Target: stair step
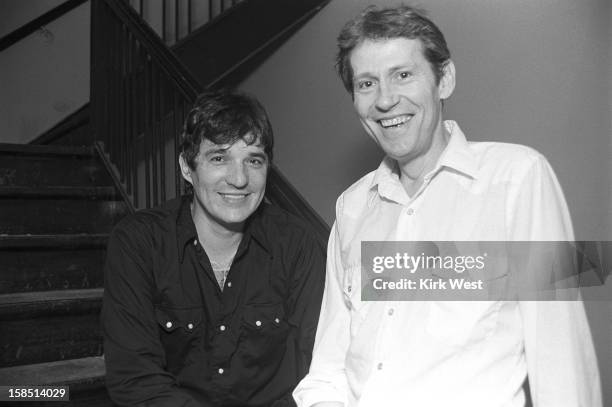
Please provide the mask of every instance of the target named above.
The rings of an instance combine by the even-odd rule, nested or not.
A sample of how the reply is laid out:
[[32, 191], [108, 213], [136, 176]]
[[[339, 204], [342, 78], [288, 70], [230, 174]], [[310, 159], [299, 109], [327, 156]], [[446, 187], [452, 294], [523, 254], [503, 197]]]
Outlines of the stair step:
[[108, 233], [90, 234], [81, 233], [83, 234], [64, 234], [42, 235], [29, 234], [17, 235], [0, 235], [0, 250], [5, 249], [22, 249], [45, 248], [81, 249], [92, 248], [105, 248], [109, 237]]
[[49, 316], [73, 315], [95, 313], [100, 312], [103, 293], [103, 288], [95, 288], [93, 289], [67, 290], [62, 290], [38, 292], [0, 294], [0, 317], [3, 321], [16, 320]]
[[116, 223], [129, 213], [129, 210], [123, 201], [78, 200], [72, 199], [22, 199], [0, 198], [0, 234], [28, 234], [77, 233], [108, 233]]
[[99, 321], [99, 314], [101, 307], [102, 289], [92, 289], [90, 290], [68, 290], [40, 293], [0, 294], [0, 318], [4, 321], [0, 327], [0, 366], [5, 367], [102, 355], [102, 338]]
[[39, 248], [27, 249], [12, 249], [0, 250], [0, 294], [11, 293], [54, 290], [69, 289], [81, 289], [103, 287], [103, 269], [106, 253], [104, 246], [99, 248], [71, 249], [58, 248], [54, 249]]
[[[80, 154], [19, 154], [4, 151], [0, 149], [0, 186], [22, 187], [69, 186], [80, 186], [84, 187], [99, 186], [113, 186], [113, 180], [101, 161], [97, 156]], [[47, 146], [29, 146], [33, 148], [47, 148]], [[72, 150], [77, 147], [68, 147]]]
[[0, 154], [29, 155], [45, 155], [68, 156], [73, 156], [94, 157], [96, 154], [94, 147], [80, 146], [68, 146], [46, 145], [20, 144], [4, 143], [0, 143]]
[[104, 360], [104, 356], [95, 356], [82, 358], [18, 366], [4, 368], [0, 368], [0, 382], [3, 385], [51, 385], [56, 386], [65, 385], [69, 385], [71, 392], [77, 390], [78, 386], [89, 386], [97, 383], [103, 385], [105, 371]]
[[104, 381], [105, 373], [104, 356], [95, 356], [82, 358], [4, 368], [0, 368], [0, 384], [14, 386], [68, 386], [70, 401], [64, 402], [57, 401], [49, 402], [18, 402], [20, 407], [40, 406], [61, 407], [68, 406], [99, 407], [117, 407], [110, 399], [106, 390]]
[[0, 185], [0, 198], [49, 198], [47, 197], [60, 198], [87, 199], [118, 199], [122, 197], [118, 192], [115, 187], [111, 186], [87, 187], [71, 186], [44, 186], [40, 187], [22, 186], [6, 186]]

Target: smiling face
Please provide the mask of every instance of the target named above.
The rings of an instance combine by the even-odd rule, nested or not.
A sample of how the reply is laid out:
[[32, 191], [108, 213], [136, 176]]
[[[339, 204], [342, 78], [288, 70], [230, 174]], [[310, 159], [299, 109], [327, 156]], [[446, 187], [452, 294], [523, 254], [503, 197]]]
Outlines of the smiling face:
[[245, 221], [257, 208], [264, 197], [268, 167], [268, 159], [262, 146], [257, 143], [248, 145], [242, 138], [231, 145], [218, 145], [207, 139], [203, 139], [200, 145], [200, 149], [195, 161], [196, 169], [191, 169], [181, 155], [179, 159], [183, 178], [192, 184], [194, 193], [193, 208], [194, 223], [203, 222], [213, 227], [220, 226], [229, 230], [241, 229]]
[[366, 131], [380, 146], [388, 156], [396, 160], [401, 167], [414, 162], [425, 163], [435, 163], [446, 145], [447, 140], [442, 123], [442, 100], [450, 96], [454, 88], [454, 65], [449, 60], [439, 84], [429, 63], [424, 57], [420, 40], [399, 37], [390, 39], [374, 40], [366, 40], [354, 48], [350, 56], [350, 61], [353, 73], [354, 106]]

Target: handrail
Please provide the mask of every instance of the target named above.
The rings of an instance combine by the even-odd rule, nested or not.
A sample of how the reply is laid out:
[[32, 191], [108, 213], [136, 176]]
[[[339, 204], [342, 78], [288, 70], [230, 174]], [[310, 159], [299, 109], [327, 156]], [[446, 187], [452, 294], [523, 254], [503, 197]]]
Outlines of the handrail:
[[163, 0], [160, 2], [145, 2], [142, 0], [127, 0], [142, 19], [147, 21], [151, 20], [152, 15], [161, 16], [161, 26], [157, 20], [155, 24], [150, 24], [165, 44], [169, 46], [175, 44], [191, 34], [193, 31], [219, 17], [226, 11], [245, 0]]
[[142, 17], [139, 16], [125, 1], [119, 0], [108, 0], [106, 2], [113, 10], [130, 31], [145, 47], [158, 62], [162, 68], [182, 91], [186, 97], [194, 100], [197, 95], [202, 90], [198, 82], [177, 58], [165, 45], [159, 38], [155, 32]]
[[154, 206], [171, 196], [180, 194], [182, 181], [178, 173], [171, 179], [164, 175], [178, 167], [177, 158], [177, 137], [188, 109], [202, 89], [199, 84], [153, 31], [126, 1], [120, 0], [92, 0], [92, 34], [91, 95], [93, 127], [96, 140], [101, 143], [115, 165], [136, 208]]
[[0, 39], [0, 52], [8, 48], [39, 29], [44, 26], [62, 16], [87, 1], [88, 0], [68, 0], [40, 16], [34, 19], [8, 34]]

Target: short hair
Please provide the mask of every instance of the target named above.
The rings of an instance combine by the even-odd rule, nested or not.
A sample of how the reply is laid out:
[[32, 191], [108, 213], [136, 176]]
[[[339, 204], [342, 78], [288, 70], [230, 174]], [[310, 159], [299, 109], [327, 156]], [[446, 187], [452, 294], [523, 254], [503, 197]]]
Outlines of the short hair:
[[206, 92], [198, 96], [191, 110], [185, 119], [179, 147], [184, 160], [193, 171], [196, 167], [195, 160], [200, 150], [200, 144], [205, 138], [216, 144], [232, 144], [241, 139], [250, 145], [260, 143], [270, 162], [272, 160], [274, 139], [272, 127], [266, 112], [262, 105], [253, 97], [243, 93], [223, 90], [214, 92]]
[[354, 48], [366, 40], [376, 41], [401, 37], [409, 39], [417, 39], [421, 41], [425, 58], [429, 62], [438, 84], [444, 73], [444, 67], [450, 58], [450, 54], [444, 36], [437, 26], [425, 16], [425, 11], [411, 6], [402, 5], [397, 7], [380, 9], [375, 6], [370, 6], [364, 9], [361, 14], [348, 22], [342, 29], [337, 39], [338, 51], [336, 59], [336, 69], [345, 87], [349, 93], [353, 94], [353, 71], [350, 62], [350, 55]]

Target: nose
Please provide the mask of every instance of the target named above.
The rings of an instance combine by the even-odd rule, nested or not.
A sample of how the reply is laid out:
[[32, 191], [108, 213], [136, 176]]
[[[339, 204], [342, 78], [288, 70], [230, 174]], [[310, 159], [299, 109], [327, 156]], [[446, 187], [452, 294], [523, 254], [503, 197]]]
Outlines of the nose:
[[377, 91], [376, 103], [375, 104], [376, 108], [381, 111], [387, 111], [392, 110], [394, 106], [398, 104], [399, 98], [392, 85], [389, 84], [383, 81], [382, 80], [379, 84]]
[[226, 182], [230, 185], [236, 188], [243, 188], [247, 186], [249, 181], [248, 173], [245, 164], [241, 162], [239, 163], [235, 163], [228, 168], [228, 172], [226, 175]]

